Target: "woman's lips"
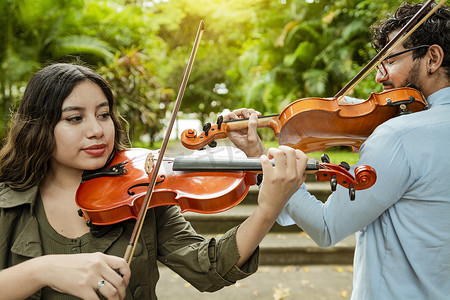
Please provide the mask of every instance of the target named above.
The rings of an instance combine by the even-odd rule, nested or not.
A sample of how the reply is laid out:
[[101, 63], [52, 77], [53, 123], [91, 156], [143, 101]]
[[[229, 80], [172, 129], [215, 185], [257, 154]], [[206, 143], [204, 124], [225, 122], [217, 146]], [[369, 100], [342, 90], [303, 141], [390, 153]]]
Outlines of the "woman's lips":
[[83, 149], [84, 152], [92, 156], [100, 156], [104, 154], [106, 150], [106, 144], [102, 144], [100, 145], [94, 145]]

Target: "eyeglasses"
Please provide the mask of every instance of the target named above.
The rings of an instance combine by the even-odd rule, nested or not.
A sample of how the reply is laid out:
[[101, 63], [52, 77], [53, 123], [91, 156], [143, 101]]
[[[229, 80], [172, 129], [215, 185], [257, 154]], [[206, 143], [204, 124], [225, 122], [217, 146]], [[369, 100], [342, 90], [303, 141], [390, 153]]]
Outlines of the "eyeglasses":
[[388, 73], [385, 65], [385, 61], [393, 58], [411, 51], [422, 48], [428, 48], [431, 46], [429, 45], [421, 45], [393, 54], [388, 56], [381, 62], [376, 66], [377, 71], [384, 77], [387, 76]]

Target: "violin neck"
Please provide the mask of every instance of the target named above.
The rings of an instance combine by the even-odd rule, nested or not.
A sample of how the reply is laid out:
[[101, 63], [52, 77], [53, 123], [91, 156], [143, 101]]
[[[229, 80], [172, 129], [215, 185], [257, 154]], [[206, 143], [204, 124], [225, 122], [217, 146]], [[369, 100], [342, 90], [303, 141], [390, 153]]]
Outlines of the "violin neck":
[[[224, 157], [206, 157], [179, 156], [174, 158], [173, 167], [172, 166], [173, 171], [182, 171], [205, 172], [222, 172], [239, 171], [262, 172], [262, 166], [259, 158], [240, 158], [232, 159]], [[319, 170], [319, 162], [310, 159], [307, 163], [306, 170], [310, 171]], [[272, 165], [276, 164], [271, 159]]]
[[[270, 128], [279, 127], [278, 122], [279, 115], [277, 114], [275, 115], [270, 115], [262, 116], [258, 117], [257, 123], [257, 127], [260, 128]], [[228, 126], [230, 131], [234, 131], [238, 130], [247, 129], [248, 127], [248, 118], [242, 118], [244, 119], [240, 119], [225, 121], [225, 122]]]

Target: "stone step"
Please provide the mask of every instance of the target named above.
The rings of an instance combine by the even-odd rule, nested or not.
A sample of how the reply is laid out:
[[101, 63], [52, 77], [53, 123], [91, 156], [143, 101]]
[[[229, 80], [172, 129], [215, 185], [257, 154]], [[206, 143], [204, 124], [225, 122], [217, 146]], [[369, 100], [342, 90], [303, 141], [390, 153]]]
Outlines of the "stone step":
[[[224, 212], [212, 214], [205, 214], [190, 212], [185, 212], [184, 215], [187, 220], [191, 222], [191, 223], [198, 232], [202, 234], [213, 233], [222, 233], [229, 229], [242, 223], [246, 218], [250, 216], [255, 209], [257, 204], [258, 188], [251, 188], [246, 197], [239, 204]], [[325, 201], [331, 192], [328, 184], [318, 183], [307, 183], [308, 190], [320, 200]], [[275, 224], [271, 231], [274, 232], [289, 232], [294, 231], [296, 232], [300, 229], [296, 226], [289, 226], [285, 227]]]
[[[323, 202], [325, 202], [330, 195], [332, 191], [331, 192], [330, 183], [328, 182], [306, 182], [306, 185], [309, 192], [313, 195], [319, 200]], [[259, 190], [260, 189], [256, 186], [251, 186], [246, 196], [241, 202], [239, 205], [248, 204], [256, 204]]]
[[[184, 216], [200, 234], [221, 234], [225, 232], [229, 229], [240, 224], [251, 215], [256, 208], [256, 204], [248, 204], [240, 203], [240, 204], [224, 212], [213, 214], [203, 214], [191, 212], [184, 212]], [[302, 230], [299, 227], [295, 226], [282, 226], [275, 224], [271, 230], [271, 232], [297, 232]]]
[[[331, 248], [319, 248], [314, 241], [296, 225], [286, 226], [281, 226], [276, 223], [265, 238], [260, 245], [260, 261], [261, 265], [301, 265], [352, 264], [355, 244], [354, 236], [350, 236]], [[185, 217], [199, 233], [207, 237], [212, 236], [219, 236], [231, 228], [240, 224], [253, 213], [257, 206], [258, 188], [252, 187], [244, 200], [234, 207], [224, 212], [212, 214], [203, 214], [191, 212], [187, 212], [183, 214]], [[320, 200], [325, 201], [331, 192], [329, 183], [325, 182], [307, 182], [307, 189]]]
[[296, 233], [269, 233], [264, 239], [260, 245], [260, 261], [262, 265], [303, 265], [326, 264], [352, 264], [355, 245], [355, 239], [353, 235], [336, 244], [332, 247], [326, 248], [321, 248], [304, 232]]
[[[338, 264], [351, 265], [353, 261], [354, 250], [355, 246], [355, 240], [354, 235], [348, 237], [332, 247], [326, 248], [320, 248], [305, 232], [299, 232], [295, 233], [269, 233], [260, 244], [260, 265], [315, 265]], [[214, 235], [203, 235], [206, 237], [210, 237]], [[213, 236], [220, 237], [220, 235], [215, 235]]]
[[[250, 189], [246, 197], [236, 206], [224, 212], [212, 214], [205, 214], [190, 212], [185, 212], [184, 214], [185, 218], [191, 222], [198, 232], [203, 234], [212, 233], [222, 233], [230, 228], [243, 222], [254, 210], [257, 203], [259, 188], [253, 185]], [[308, 191], [318, 199], [324, 202], [331, 193], [331, 190], [328, 182], [314, 182], [308, 181], [306, 184]], [[291, 229], [287, 227], [283, 227], [275, 224], [272, 231], [291, 231]]]

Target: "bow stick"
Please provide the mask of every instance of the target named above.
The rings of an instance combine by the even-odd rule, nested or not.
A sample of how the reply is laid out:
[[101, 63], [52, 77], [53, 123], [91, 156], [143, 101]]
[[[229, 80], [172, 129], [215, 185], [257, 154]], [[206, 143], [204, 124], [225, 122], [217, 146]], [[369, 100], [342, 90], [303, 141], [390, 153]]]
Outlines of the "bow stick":
[[163, 160], [165, 151], [167, 147], [172, 129], [175, 122], [176, 118], [187, 83], [198, 48], [204, 29], [204, 23], [201, 19], [193, 47], [179, 90], [168, 127], [155, 165], [152, 174], [148, 188], [134, 228], [128, 245], [124, 257], [130, 266], [133, 254], [135, 249], [136, 243], [142, 228], [153, 191], [155, 186], [158, 173]]

